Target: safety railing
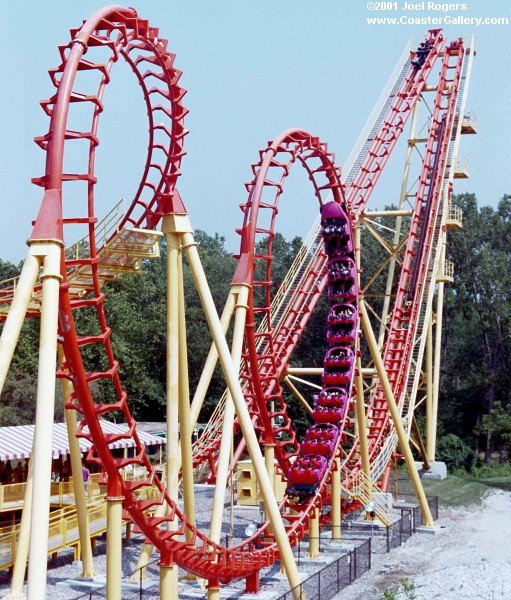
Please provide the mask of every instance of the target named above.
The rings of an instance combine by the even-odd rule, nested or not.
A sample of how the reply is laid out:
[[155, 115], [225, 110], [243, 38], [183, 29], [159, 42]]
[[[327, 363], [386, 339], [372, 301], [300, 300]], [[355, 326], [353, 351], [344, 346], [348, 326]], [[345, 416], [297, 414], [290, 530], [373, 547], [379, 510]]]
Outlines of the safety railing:
[[358, 500], [365, 506], [371, 502], [373, 504], [375, 513], [383, 525], [389, 526], [392, 521], [392, 508], [391, 504], [388, 500], [386, 494], [382, 493], [373, 480], [367, 477], [362, 469], [355, 474], [350, 476], [349, 472], [343, 469], [344, 476], [343, 479], [350, 482], [350, 487], [344, 491], [350, 496]]
[[455, 267], [453, 262], [448, 260], [444, 260], [444, 261], [440, 263], [438, 269], [438, 273], [436, 277], [437, 282], [449, 283], [454, 281], [454, 277]]
[[353, 549], [342, 554], [336, 559], [306, 579], [298, 586], [281, 595], [277, 600], [306, 600], [329, 600], [347, 587], [371, 568], [371, 539], [369, 538], [358, 543]]
[[476, 114], [472, 111], [465, 111], [463, 115], [462, 122], [462, 128], [469, 128], [474, 131], [477, 131], [478, 125], [478, 118]]
[[[49, 529], [49, 541], [48, 552], [56, 552], [66, 547], [75, 545], [79, 540], [77, 516], [75, 504], [51, 512], [48, 525]], [[7, 568], [12, 565], [16, 551], [20, 525], [15, 525], [0, 529], [0, 569]], [[87, 510], [89, 518], [91, 536], [98, 535], [106, 531], [106, 504], [100, 496], [87, 501]]]
[[[49, 519], [49, 543], [48, 552], [57, 552], [67, 547], [74, 546], [79, 542], [78, 521], [75, 504], [74, 503], [51, 512]], [[99, 474], [93, 474], [90, 483], [92, 487], [88, 489], [87, 508], [91, 536], [98, 536], [106, 531], [106, 503], [104, 499], [106, 488], [98, 482]], [[12, 566], [16, 550], [20, 524], [0, 528], [0, 570]], [[144, 488], [136, 493], [139, 498], [145, 500], [159, 500], [159, 492], [157, 488]], [[59, 490], [63, 497], [66, 491], [70, 491], [71, 498], [73, 489], [72, 482], [52, 482], [53, 491]]]
[[26, 483], [16, 483], [10, 484], [0, 485], [0, 510], [4, 509], [6, 504], [11, 503], [15, 503], [23, 500], [24, 496], [25, 488]]
[[463, 213], [462, 209], [458, 206], [451, 203], [449, 203], [448, 216], [447, 215], [448, 220], [455, 221], [462, 223], [463, 219]]
[[445, 278], [452, 279], [454, 278], [454, 274], [455, 266], [453, 262], [449, 260], [444, 260], [443, 267], [443, 277]]
[[[57, 517], [50, 516], [49, 529], [49, 548], [61, 548], [75, 544], [78, 538], [78, 518], [76, 512], [72, 514], [66, 514], [63, 510]], [[88, 507], [88, 515], [91, 526], [91, 534], [95, 530], [104, 531], [106, 528], [106, 502], [101, 502]], [[96, 524], [103, 523], [98, 527]]]
[[16, 289], [19, 279], [19, 275], [14, 277], [13, 277], [0, 281], [0, 298], [5, 295], [10, 295]]
[[343, 171], [343, 175], [348, 175], [350, 168], [355, 162], [375, 125], [378, 120], [385, 116], [381, 113], [388, 102], [389, 98], [399, 79], [407, 62], [410, 58], [411, 42], [409, 41], [405, 47], [386, 85], [377, 101], [371, 114], [367, 120], [365, 125], [350, 154], [345, 162], [345, 167]]
[[[105, 246], [106, 242], [119, 230], [119, 226], [124, 215], [124, 201], [122, 198], [95, 227], [96, 243], [97, 248], [101, 248]], [[66, 249], [66, 258], [76, 260], [88, 256], [89, 246], [89, 236], [87, 235]], [[15, 290], [20, 276], [16, 276], [0, 281], [0, 300], [3, 294], [10, 297]]]
[[[125, 206], [124, 199], [121, 199], [95, 227], [96, 246], [99, 250], [104, 247], [109, 239], [119, 230], [119, 226], [125, 213]], [[79, 259], [88, 255], [89, 245], [89, 236], [88, 234], [65, 250], [67, 259]]]
[[462, 174], [468, 177], [470, 169], [470, 162], [466, 156], [459, 156], [455, 162], [455, 168], [454, 170], [456, 178], [456, 174]]
[[[23, 502], [27, 483], [25, 482], [0, 485], [0, 510], [6, 508], [6, 504]], [[67, 481], [51, 481], [51, 489], [52, 503], [56, 503], [63, 504], [66, 497], [74, 496], [74, 490], [73, 479], [71, 475]], [[90, 478], [88, 486], [88, 496], [98, 495], [102, 493], [99, 483], [100, 474], [93, 474]]]
[[[23, 502], [26, 488], [26, 482], [19, 483], [0, 485], [0, 510], [5, 509], [7, 504]], [[74, 487], [73, 476], [70, 476], [66, 481], [51, 481], [51, 500], [53, 504], [61, 504], [69, 503], [69, 499], [74, 498]], [[99, 483], [101, 473], [93, 473], [90, 477], [86, 486], [86, 493], [89, 498], [104, 494], [106, 490], [106, 486]], [[131, 469], [125, 468], [125, 479], [133, 481], [144, 480], [147, 478], [147, 472], [145, 468]]]

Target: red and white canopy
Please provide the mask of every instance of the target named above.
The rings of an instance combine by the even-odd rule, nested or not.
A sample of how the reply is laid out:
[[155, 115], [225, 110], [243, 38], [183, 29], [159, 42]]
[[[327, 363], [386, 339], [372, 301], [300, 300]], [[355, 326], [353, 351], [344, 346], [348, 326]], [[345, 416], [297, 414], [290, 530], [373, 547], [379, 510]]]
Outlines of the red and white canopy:
[[[35, 425], [23, 425], [21, 426], [12, 426], [0, 427], [0, 462], [30, 458]], [[57, 458], [61, 455], [70, 454], [66, 423], [54, 423], [52, 437], [52, 458]], [[166, 439], [155, 435], [138, 431], [139, 439], [147, 446], [159, 446], [166, 443]], [[128, 427], [124, 424], [116, 424], [103, 420], [99, 420], [104, 433], [116, 434], [126, 432]], [[122, 439], [110, 444], [110, 448], [114, 449], [134, 447], [133, 439]], [[79, 438], [79, 445], [82, 452], [87, 452], [92, 444], [87, 440]]]

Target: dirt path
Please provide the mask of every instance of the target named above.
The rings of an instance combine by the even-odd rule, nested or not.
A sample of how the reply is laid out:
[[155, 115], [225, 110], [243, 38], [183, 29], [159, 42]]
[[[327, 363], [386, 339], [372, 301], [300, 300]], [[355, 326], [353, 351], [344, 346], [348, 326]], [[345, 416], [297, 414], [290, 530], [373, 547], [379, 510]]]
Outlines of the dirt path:
[[388, 554], [374, 557], [373, 569], [345, 591], [337, 596], [337, 600], [378, 600], [384, 598], [384, 590], [388, 590], [386, 597], [401, 600], [428, 600], [435, 599], [450, 600], [481, 599], [488, 600], [505, 598], [511, 600], [511, 492], [491, 491], [485, 496], [480, 507], [442, 509], [438, 524], [441, 528], [437, 535], [416, 534], [401, 547]]

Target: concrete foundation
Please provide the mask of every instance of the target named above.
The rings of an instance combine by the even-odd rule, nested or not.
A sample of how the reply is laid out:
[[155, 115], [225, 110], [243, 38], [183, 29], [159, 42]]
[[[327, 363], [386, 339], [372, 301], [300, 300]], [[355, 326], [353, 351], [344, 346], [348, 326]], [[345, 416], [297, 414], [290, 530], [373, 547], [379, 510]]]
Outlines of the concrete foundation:
[[435, 535], [440, 532], [440, 527], [436, 526], [425, 526], [423, 525], [416, 528], [417, 533], [422, 534]]
[[417, 462], [416, 465], [420, 477], [424, 479], [438, 480], [442, 480], [447, 478], [447, 468], [445, 463], [440, 461], [435, 461], [430, 463], [430, 471], [424, 471], [422, 463]]
[[[106, 586], [106, 577], [103, 575], [99, 575], [91, 579], [84, 578], [68, 579], [57, 582], [56, 587], [68, 587], [77, 590], [83, 590], [90, 591], [102, 589]], [[148, 578], [141, 582], [122, 581], [121, 585], [123, 590], [131, 591], [141, 589], [148, 589], [158, 585], [160, 581]]]

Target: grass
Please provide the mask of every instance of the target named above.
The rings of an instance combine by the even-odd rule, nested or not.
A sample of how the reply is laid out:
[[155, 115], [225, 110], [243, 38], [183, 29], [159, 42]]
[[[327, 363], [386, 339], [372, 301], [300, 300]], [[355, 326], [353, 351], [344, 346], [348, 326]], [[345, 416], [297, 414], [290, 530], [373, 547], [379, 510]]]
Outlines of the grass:
[[399, 598], [409, 600], [416, 600], [416, 587], [408, 578], [404, 578], [400, 580], [400, 585], [394, 590], [387, 588], [383, 590], [383, 594], [380, 600], [396, 600]]
[[[503, 474], [507, 471], [496, 469], [489, 468], [476, 469], [473, 474], [458, 472], [441, 481], [422, 479], [423, 486], [427, 495], [439, 496], [441, 505], [454, 507], [480, 504], [485, 494], [492, 488], [502, 489], [507, 491], [511, 490], [511, 473]], [[402, 493], [413, 493], [413, 489], [406, 472], [399, 471], [398, 491]]]

